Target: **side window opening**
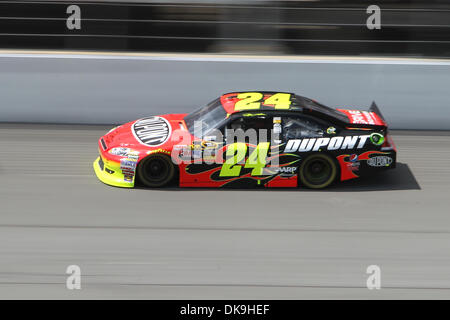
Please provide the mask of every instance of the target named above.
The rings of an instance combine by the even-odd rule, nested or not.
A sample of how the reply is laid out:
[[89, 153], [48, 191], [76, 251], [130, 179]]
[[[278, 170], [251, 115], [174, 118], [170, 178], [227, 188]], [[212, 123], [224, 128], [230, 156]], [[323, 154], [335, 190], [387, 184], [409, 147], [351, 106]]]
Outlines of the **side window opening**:
[[257, 130], [262, 129], [271, 129], [272, 121], [271, 123], [271, 118], [265, 115], [260, 115], [258, 116], [252, 116], [240, 117], [232, 121], [227, 127], [229, 129], [238, 130], [236, 129], [246, 130], [253, 129]]
[[290, 116], [282, 118], [282, 135], [285, 140], [294, 139], [311, 138], [322, 137], [326, 131], [326, 126], [308, 117]]
[[[227, 125], [225, 133], [225, 137], [229, 136], [228, 135], [228, 130], [233, 130], [236, 135], [235, 137], [240, 137], [244, 133], [245, 137], [244, 141], [249, 142], [249, 137], [256, 137], [256, 141], [252, 141], [253, 144], [260, 140], [260, 132], [262, 135], [263, 139], [270, 138], [270, 132], [273, 125], [272, 121], [272, 117], [264, 114], [261, 115], [251, 115], [239, 117], [233, 120]], [[265, 133], [262, 131], [259, 130], [265, 130]], [[228, 144], [232, 142], [227, 141]]]

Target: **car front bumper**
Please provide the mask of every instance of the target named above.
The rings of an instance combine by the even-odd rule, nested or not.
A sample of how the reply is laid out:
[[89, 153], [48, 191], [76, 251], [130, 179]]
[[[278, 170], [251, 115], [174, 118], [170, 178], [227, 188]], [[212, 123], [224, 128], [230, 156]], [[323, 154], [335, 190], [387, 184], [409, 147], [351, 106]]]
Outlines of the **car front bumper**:
[[108, 160], [104, 160], [100, 155], [93, 163], [95, 173], [99, 180], [108, 185], [119, 187], [131, 188], [134, 187], [135, 178], [134, 175], [131, 178], [123, 173], [119, 162]]

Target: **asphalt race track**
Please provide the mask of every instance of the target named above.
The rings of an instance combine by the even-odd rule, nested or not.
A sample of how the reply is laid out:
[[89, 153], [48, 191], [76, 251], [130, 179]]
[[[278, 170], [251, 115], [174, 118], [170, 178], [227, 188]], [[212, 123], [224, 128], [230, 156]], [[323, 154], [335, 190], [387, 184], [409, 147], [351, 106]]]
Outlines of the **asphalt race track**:
[[[365, 299], [396, 298], [450, 298], [450, 134], [445, 132], [393, 132], [399, 151], [399, 167], [372, 180], [352, 181], [321, 191], [295, 189], [277, 190], [243, 190], [171, 189], [167, 190], [123, 189], [106, 186], [97, 180], [91, 165], [97, 154], [97, 138], [111, 127], [101, 126], [0, 124], [0, 298], [94, 298], [205, 299], [228, 298], [243, 299], [276, 298], [361, 298]], [[79, 265], [82, 273], [82, 290], [66, 290], [66, 267], [73, 264]], [[381, 269], [381, 290], [366, 289], [366, 267], [377, 264]]]

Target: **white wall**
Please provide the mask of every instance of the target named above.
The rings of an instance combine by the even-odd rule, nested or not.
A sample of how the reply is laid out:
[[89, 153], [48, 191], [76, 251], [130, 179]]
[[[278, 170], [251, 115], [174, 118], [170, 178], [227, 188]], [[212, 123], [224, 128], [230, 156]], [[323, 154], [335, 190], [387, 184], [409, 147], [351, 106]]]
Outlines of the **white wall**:
[[312, 57], [249, 57], [198, 55], [120, 55], [49, 53], [20, 53], [2, 52], [0, 56], [0, 122], [100, 123], [119, 123], [154, 114], [188, 112], [227, 91], [268, 90], [289, 91], [312, 98], [332, 107], [367, 108], [374, 99], [393, 129], [450, 129], [450, 62], [438, 60], [360, 59], [341, 58], [337, 59]]

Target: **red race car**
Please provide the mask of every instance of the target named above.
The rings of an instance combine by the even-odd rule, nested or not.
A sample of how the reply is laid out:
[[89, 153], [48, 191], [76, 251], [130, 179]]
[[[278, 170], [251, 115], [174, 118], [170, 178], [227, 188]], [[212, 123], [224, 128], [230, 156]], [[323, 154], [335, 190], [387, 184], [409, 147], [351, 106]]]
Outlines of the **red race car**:
[[289, 187], [305, 186], [311, 188], [325, 188], [337, 180], [346, 180], [396, 167], [396, 148], [388, 132], [387, 125], [375, 103], [366, 111], [338, 109], [329, 108], [315, 101], [295, 94], [282, 92], [235, 92], [225, 94], [190, 114], [171, 114], [149, 117], [130, 122], [112, 129], [99, 140], [99, 156], [94, 162], [95, 173], [102, 182], [117, 187], [133, 187], [138, 184], [150, 187], [163, 187], [173, 184], [183, 187]]

